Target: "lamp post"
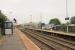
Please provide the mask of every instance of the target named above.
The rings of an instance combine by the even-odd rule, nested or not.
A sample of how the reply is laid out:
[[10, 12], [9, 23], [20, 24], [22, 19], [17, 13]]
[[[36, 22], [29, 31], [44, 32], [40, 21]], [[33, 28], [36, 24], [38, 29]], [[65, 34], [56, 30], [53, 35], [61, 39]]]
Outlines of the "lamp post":
[[69, 27], [68, 29], [69, 21], [68, 23], [69, 17], [66, 17], [65, 20], [67, 20], [67, 33], [68, 31]]
[[66, 17], [68, 17], [68, 0], [66, 0]]
[[68, 33], [68, 28], [69, 22], [68, 11], [68, 2], [67, 1], [69, 0], [66, 0], [66, 16], [65, 20], [67, 20], [67, 31]]

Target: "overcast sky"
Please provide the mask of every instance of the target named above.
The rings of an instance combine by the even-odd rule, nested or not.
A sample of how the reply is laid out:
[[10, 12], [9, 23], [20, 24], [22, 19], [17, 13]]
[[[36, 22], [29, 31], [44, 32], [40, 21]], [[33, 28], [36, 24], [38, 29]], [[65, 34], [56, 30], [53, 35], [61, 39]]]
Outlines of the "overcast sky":
[[[20, 23], [26, 23], [31, 21], [30, 18], [31, 20], [31, 16], [32, 14], [32, 22], [39, 22], [41, 20], [40, 17], [41, 15], [42, 17], [42, 22], [48, 23], [50, 19], [55, 18], [59, 18], [61, 22], [65, 22], [65, 19], [64, 19], [66, 16], [66, 0], [0, 0], [0, 8], [3, 12], [5, 14], [9, 17], [8, 18], [12, 20], [14, 18], [16, 18], [19, 24]], [[68, 0], [68, 12], [69, 16], [68, 14], [69, 17], [75, 16], [75, 0]]]

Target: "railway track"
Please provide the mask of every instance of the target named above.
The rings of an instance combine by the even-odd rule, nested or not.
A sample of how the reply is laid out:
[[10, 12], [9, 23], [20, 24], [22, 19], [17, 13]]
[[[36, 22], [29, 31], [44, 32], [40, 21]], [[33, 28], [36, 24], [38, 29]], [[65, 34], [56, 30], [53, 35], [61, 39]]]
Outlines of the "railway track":
[[[68, 49], [75, 50], [75, 42], [74, 44], [66, 41], [63, 41], [63, 40], [52, 37], [48, 36], [43, 36], [43, 34], [40, 35], [39, 33], [35, 34], [38, 36], [42, 36], [41, 37], [46, 39], [49, 40], [50, 40], [56, 43], [64, 46], [68, 48]], [[66, 50], [67, 50], [67, 49], [66, 48]]]
[[52, 47], [51, 47], [40, 41], [35, 38], [29, 34], [25, 33], [25, 34], [30, 40], [31, 38], [31, 42], [32, 41], [42, 50], [53, 50]]
[[[43, 37], [46, 36], [44, 37], [48, 39], [56, 42], [66, 47], [71, 48], [75, 50], [75, 43], [71, 41], [64, 40], [64, 39], [52, 36], [40, 34], [42, 35], [39, 36], [43, 35]], [[53, 40], [53, 39], [54, 39], [55, 40]]]
[[[49, 38], [50, 38], [61, 41], [62, 44], [64, 42], [75, 46], [75, 42], [73, 41], [66, 40], [62, 38], [52, 36], [42, 33], [41, 35], [45, 36]], [[41, 33], [39, 32], [37, 31], [37, 33]]]
[[32, 30], [26, 30], [27, 33], [31, 36], [42, 42], [48, 46], [49, 46], [53, 49], [51, 50], [75, 50], [75, 44], [68, 42], [64, 40], [60, 40], [60, 38], [56, 38], [56, 37], [49, 36], [42, 34], [39, 32], [33, 31], [32, 33]]
[[[39, 47], [41, 50], [55, 50], [53, 47], [48, 45], [40, 40], [36, 38], [32, 35], [28, 34], [30, 33], [26, 31], [28, 30], [24, 31], [26, 30], [20, 30], [25, 33], [26, 33], [27, 36], [33, 41], [35, 40], [33, 39], [38, 40], [34, 42], [37, 43], [38, 43]], [[39, 43], [43, 44], [41, 45], [39, 45]], [[44, 47], [44, 45], [45, 45], [45, 46]], [[39, 41], [39, 42], [38, 42], [38, 41]]]

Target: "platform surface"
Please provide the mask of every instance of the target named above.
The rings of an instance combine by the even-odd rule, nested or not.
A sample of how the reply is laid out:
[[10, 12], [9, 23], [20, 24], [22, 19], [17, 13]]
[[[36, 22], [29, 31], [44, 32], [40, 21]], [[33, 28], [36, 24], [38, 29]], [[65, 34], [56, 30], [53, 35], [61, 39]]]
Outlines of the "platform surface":
[[15, 32], [13, 35], [7, 35], [2, 39], [4, 40], [0, 46], [0, 50], [26, 50], [26, 48], [22, 42], [21, 43], [20, 39], [16, 34]]
[[3, 41], [0, 45], [0, 50], [41, 50], [38, 46], [33, 43], [25, 34], [18, 29], [16, 29], [18, 28], [14, 29], [14, 34], [12, 35], [8, 35], [4, 36]]
[[18, 29], [16, 29], [16, 32], [21, 39], [21, 40], [27, 48], [27, 50], [41, 50], [38, 46], [33, 43], [25, 34], [25, 33], [22, 32]]

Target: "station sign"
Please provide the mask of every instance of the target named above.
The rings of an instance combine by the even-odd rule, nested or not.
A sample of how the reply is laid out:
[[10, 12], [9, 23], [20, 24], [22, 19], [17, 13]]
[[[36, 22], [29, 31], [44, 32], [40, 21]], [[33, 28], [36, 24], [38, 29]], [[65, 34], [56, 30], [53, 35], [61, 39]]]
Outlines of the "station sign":
[[69, 20], [69, 17], [66, 17], [65, 20]]

